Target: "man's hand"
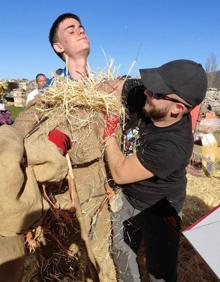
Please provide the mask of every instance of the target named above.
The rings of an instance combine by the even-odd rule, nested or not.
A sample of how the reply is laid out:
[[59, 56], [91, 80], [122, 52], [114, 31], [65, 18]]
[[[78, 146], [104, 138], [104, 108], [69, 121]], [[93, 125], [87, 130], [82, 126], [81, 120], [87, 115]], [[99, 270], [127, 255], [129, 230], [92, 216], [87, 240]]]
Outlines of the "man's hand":
[[115, 135], [116, 130], [119, 124], [120, 120], [117, 116], [110, 116], [106, 115], [105, 118], [105, 127], [103, 137], [104, 139]]
[[103, 91], [105, 92], [114, 94], [119, 100], [121, 100], [122, 92], [123, 87], [125, 80], [117, 79], [113, 80], [106, 80], [106, 81], [101, 83], [97, 86], [97, 90], [99, 91]]
[[71, 148], [72, 144], [71, 140], [70, 139], [66, 134], [61, 131], [57, 129], [52, 129], [48, 134], [48, 139], [55, 144], [64, 156], [66, 155], [67, 151]]

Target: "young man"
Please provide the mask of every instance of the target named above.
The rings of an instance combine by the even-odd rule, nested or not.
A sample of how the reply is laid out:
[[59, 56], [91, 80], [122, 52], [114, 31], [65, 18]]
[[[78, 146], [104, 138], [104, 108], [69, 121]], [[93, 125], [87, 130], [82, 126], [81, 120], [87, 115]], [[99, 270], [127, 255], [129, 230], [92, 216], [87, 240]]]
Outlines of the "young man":
[[[110, 213], [108, 209], [108, 204], [106, 200], [106, 177], [105, 164], [103, 160], [103, 150], [100, 149], [100, 139], [97, 126], [93, 122], [90, 127], [85, 126], [79, 131], [73, 133], [68, 126], [69, 122], [61, 128], [59, 122], [57, 122], [57, 117], [49, 119], [57, 123], [57, 127], [72, 138], [81, 141], [74, 144], [73, 149], [68, 152], [73, 166], [73, 170], [74, 180], [80, 203], [87, 234], [90, 238], [89, 242], [97, 264], [97, 270], [100, 281], [116, 281], [115, 267], [112, 259], [110, 255], [111, 239], [111, 228]], [[53, 49], [60, 58], [65, 61], [66, 67], [64, 70], [57, 69], [57, 75], [64, 76], [68, 76], [72, 79], [79, 80], [87, 77], [87, 59], [90, 49], [89, 40], [78, 16], [73, 14], [68, 13], [59, 16], [52, 25], [49, 35], [49, 40]], [[41, 119], [35, 109], [36, 105], [33, 104], [17, 119], [14, 126], [24, 135], [31, 130], [36, 123]], [[60, 203], [63, 199], [66, 208], [66, 202], [70, 201], [69, 191], [66, 191], [60, 199]], [[78, 112], [83, 118], [87, 117], [87, 114], [83, 109]], [[47, 88], [54, 83], [54, 78], [47, 83]], [[98, 212], [97, 221], [94, 223], [97, 214]], [[46, 126], [42, 122], [41, 127]]]
[[27, 95], [27, 97], [26, 104], [27, 104], [32, 100], [33, 100], [35, 96], [41, 92], [43, 88], [47, 81], [47, 78], [45, 74], [41, 73], [39, 73], [38, 75], [37, 73], [35, 80], [36, 80], [36, 84], [37, 88], [35, 89]]
[[[62, 71], [59, 70], [59, 75], [64, 76], [68, 75], [73, 79], [77, 80], [86, 78], [88, 74], [87, 71], [87, 58], [89, 54], [90, 48], [89, 40], [78, 16], [73, 14], [63, 14], [55, 20], [51, 28], [49, 36], [49, 40], [52, 47], [56, 53], [66, 64], [66, 68]], [[106, 191], [105, 186], [106, 176], [104, 164], [99, 152], [93, 154], [97, 150], [93, 147], [93, 151], [88, 158], [84, 160], [84, 165], [80, 167], [74, 164], [75, 156], [74, 147], [73, 151], [69, 153], [73, 163], [73, 173], [75, 178], [76, 188], [78, 193], [82, 211], [84, 215], [84, 220], [86, 225], [87, 231], [91, 230], [91, 226], [93, 221], [93, 217], [99, 208], [106, 196]], [[110, 214], [108, 210], [108, 205], [106, 204], [102, 209], [97, 222], [92, 239], [90, 242], [97, 264], [100, 269], [99, 276], [100, 281], [116, 281], [114, 265], [109, 253], [111, 232]], [[97, 128], [92, 128], [92, 134], [89, 135], [86, 141], [85, 146], [91, 143], [95, 146], [98, 141]], [[79, 148], [80, 153], [83, 148]], [[53, 80], [49, 83], [53, 84]], [[82, 142], [81, 147], [84, 146]]]
[[[131, 118], [124, 145], [126, 156], [124, 156], [117, 144], [114, 133], [117, 122], [113, 119], [109, 118], [105, 132], [106, 140], [106, 158], [114, 181], [122, 186], [122, 195], [123, 205], [122, 209], [114, 214], [113, 233], [114, 260], [118, 268], [120, 281], [133, 282], [140, 281], [138, 267], [136, 261], [136, 253], [143, 238], [145, 244], [147, 268], [150, 275], [151, 281], [158, 281], [175, 282], [177, 278], [176, 268], [181, 224], [180, 214], [183, 206], [186, 192], [186, 173], [185, 168], [189, 161], [193, 147], [193, 141], [190, 112], [195, 106], [201, 103], [205, 96], [207, 85], [206, 73], [200, 64], [187, 60], [176, 60], [163, 65], [158, 68], [140, 70], [143, 85], [133, 88], [128, 85], [132, 80], [125, 81], [124, 88], [127, 93], [127, 103], [136, 119]], [[135, 109], [134, 105], [128, 103], [139, 99], [143, 102], [143, 94], [147, 97], [144, 106], [145, 115], [140, 112], [140, 103]], [[128, 91], [126, 87], [132, 89]]]
[[[52, 47], [56, 54], [65, 62], [66, 66], [63, 70], [60, 68], [56, 70], [56, 74], [61, 76], [65, 76], [69, 75], [73, 79], [81, 79], [87, 77], [87, 58], [89, 54], [90, 48], [89, 40], [86, 34], [79, 18], [76, 14], [66, 13], [59, 16], [54, 22], [51, 27], [49, 34], [49, 40]], [[40, 119], [35, 111], [37, 99], [29, 104], [26, 111], [19, 115], [15, 121], [14, 127], [23, 135], [29, 132], [32, 128]], [[52, 85], [54, 81], [54, 78], [48, 80], [46, 84], [44, 84], [44, 89]], [[37, 98], [35, 94], [34, 98]], [[36, 79], [37, 82], [37, 76]]]
[[[99, 269], [99, 277], [100, 281], [116, 281], [115, 268], [110, 253], [111, 239], [111, 229], [110, 214], [107, 203], [103, 206], [99, 215], [95, 228], [92, 228], [95, 214], [98, 211], [106, 197], [106, 190], [105, 186], [106, 178], [105, 165], [102, 157], [102, 153], [97, 150], [99, 140], [98, 131], [95, 125], [91, 125], [91, 134], [88, 135], [88, 132], [81, 130], [82, 137], [79, 139], [81, 142], [78, 148], [78, 155], [82, 154], [81, 158], [84, 157], [84, 161], [81, 165], [77, 165], [76, 158], [75, 148], [69, 152], [71, 160], [73, 164], [73, 173], [77, 190], [86, 227], [93, 253]], [[78, 16], [73, 14], [68, 13], [60, 16], [55, 20], [50, 30], [49, 37], [50, 44], [58, 56], [65, 62], [66, 66], [64, 70], [58, 70], [58, 75], [65, 76], [69, 75], [71, 79], [78, 80], [83, 79], [87, 77], [87, 58], [89, 54], [90, 48], [89, 40]], [[49, 84], [53, 84], [53, 79]], [[94, 148], [90, 148], [93, 143]], [[83, 153], [87, 149], [87, 154]], [[69, 130], [67, 128], [63, 130]], [[84, 114], [82, 109], [82, 114]]]

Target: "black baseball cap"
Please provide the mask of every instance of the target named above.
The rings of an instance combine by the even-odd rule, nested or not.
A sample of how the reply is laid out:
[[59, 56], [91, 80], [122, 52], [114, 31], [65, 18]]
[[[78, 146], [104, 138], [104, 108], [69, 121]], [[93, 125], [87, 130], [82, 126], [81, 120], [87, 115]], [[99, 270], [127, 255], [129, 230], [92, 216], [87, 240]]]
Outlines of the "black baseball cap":
[[206, 73], [202, 66], [202, 65], [190, 60], [185, 60], [177, 60], [171, 61], [157, 68], [144, 69], [140, 69], [141, 80], [146, 88], [151, 91], [155, 93], [159, 93], [164, 94], [174, 93], [177, 95], [193, 107], [201, 103], [205, 97], [207, 89], [207, 78]]

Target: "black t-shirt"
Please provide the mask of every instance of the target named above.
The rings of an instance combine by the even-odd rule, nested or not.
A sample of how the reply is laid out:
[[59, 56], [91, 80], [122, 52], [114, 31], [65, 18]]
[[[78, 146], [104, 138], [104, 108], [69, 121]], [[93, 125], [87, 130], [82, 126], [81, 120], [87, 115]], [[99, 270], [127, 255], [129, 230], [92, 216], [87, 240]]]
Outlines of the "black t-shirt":
[[182, 208], [185, 197], [186, 183], [186, 173], [185, 168], [187, 165], [191, 156], [193, 147], [193, 141], [191, 123], [191, 118], [189, 114], [184, 116], [180, 121], [167, 127], [158, 127], [154, 126], [150, 119], [139, 113], [131, 113], [124, 137], [124, 151], [127, 155], [131, 153], [136, 153], [139, 160], [143, 166], [154, 174], [154, 176], [148, 179], [130, 184], [123, 185], [123, 191], [132, 205], [136, 208], [142, 210], [154, 204], [160, 200], [166, 197], [174, 208], [179, 212]]

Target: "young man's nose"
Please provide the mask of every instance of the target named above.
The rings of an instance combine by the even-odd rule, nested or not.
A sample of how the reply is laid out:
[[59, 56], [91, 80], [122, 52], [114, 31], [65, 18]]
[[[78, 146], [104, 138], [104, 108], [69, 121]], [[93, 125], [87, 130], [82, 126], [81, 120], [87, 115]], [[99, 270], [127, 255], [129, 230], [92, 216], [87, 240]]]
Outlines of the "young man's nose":
[[85, 32], [84, 28], [81, 26], [78, 28], [78, 32], [81, 34], [84, 34]]

